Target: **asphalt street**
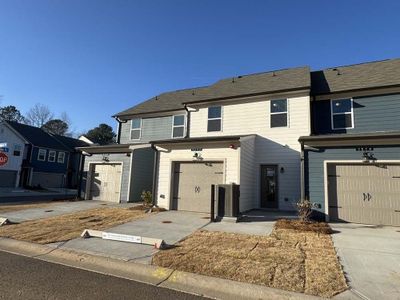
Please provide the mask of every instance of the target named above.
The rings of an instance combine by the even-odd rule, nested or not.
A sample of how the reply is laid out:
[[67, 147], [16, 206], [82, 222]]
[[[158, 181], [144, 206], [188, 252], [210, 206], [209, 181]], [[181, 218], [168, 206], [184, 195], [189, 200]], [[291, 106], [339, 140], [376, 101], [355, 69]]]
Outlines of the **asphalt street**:
[[0, 299], [113, 299], [176, 299], [195, 300], [204, 298], [171, 290], [116, 277], [101, 274], [47, 262], [36, 259], [7, 253], [0, 251]]

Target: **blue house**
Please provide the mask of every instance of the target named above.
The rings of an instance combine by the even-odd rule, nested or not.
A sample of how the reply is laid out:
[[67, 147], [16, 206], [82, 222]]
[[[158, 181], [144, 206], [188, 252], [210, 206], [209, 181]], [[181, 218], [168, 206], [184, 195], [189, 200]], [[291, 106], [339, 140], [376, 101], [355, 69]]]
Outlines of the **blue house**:
[[400, 58], [383, 61], [331, 68], [311, 73], [312, 85], [311, 93], [312, 135], [301, 137], [304, 188], [302, 197], [307, 197], [318, 206], [316, 210], [327, 220], [383, 225], [400, 225]]
[[78, 183], [79, 167], [81, 155], [75, 148], [78, 147], [87, 146], [88, 144], [79, 140], [50, 134], [39, 128], [14, 122], [5, 121], [0, 124], [0, 137], [1, 155], [6, 162], [0, 165], [0, 187], [40, 187], [59, 188], [63, 187], [76, 188]]

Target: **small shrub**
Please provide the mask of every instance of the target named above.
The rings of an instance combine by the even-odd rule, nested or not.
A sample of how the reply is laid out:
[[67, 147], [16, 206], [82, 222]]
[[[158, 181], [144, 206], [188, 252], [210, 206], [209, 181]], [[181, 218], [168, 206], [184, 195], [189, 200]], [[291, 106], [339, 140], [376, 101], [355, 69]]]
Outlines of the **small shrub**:
[[149, 191], [142, 191], [141, 198], [143, 200], [144, 204], [145, 207], [149, 208], [153, 206], [153, 204], [152, 193]]
[[310, 217], [312, 213], [312, 208], [315, 207], [315, 203], [313, 203], [308, 199], [300, 199], [296, 204], [298, 214], [300, 221], [304, 222], [308, 222], [310, 221]]

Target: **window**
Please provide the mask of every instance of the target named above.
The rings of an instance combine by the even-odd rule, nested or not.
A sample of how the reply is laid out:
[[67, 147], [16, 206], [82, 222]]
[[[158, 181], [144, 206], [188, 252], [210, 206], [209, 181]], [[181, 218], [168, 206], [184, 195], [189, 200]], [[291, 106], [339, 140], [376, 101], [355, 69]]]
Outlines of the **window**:
[[331, 100], [331, 115], [332, 129], [343, 129], [354, 128], [353, 109], [353, 100], [351, 99], [340, 99], [338, 100]]
[[37, 160], [40, 161], [44, 161], [46, 160], [47, 150], [45, 149], [39, 149]]
[[220, 106], [215, 106], [213, 107], [209, 107], [208, 110], [208, 118], [207, 131], [210, 132], [214, 132], [221, 131], [222, 129], [222, 107]]
[[14, 149], [13, 154], [15, 156], [21, 156], [22, 146], [20, 145], [14, 145]]
[[59, 152], [58, 155], [57, 162], [60, 163], [64, 163], [65, 157], [65, 152]]
[[185, 131], [185, 116], [183, 115], [175, 115], [174, 117], [173, 115], [173, 120], [172, 137], [175, 138], [184, 137]]
[[51, 162], [55, 162], [56, 156], [56, 151], [49, 151], [48, 161]]
[[139, 140], [141, 137], [141, 135], [142, 119], [137, 118], [139, 119], [132, 119], [131, 122], [131, 140]]
[[287, 99], [281, 99], [277, 100], [271, 100], [270, 103], [270, 126], [271, 128], [278, 127], [287, 127], [288, 120], [287, 105]]

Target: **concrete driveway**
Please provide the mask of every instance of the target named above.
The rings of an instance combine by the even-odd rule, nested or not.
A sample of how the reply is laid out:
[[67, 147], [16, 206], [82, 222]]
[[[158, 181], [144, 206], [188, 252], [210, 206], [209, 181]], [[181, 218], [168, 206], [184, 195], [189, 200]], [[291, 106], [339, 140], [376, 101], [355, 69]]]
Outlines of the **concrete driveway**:
[[341, 224], [331, 223], [331, 227], [338, 232], [332, 235], [333, 240], [353, 293], [363, 299], [400, 299], [400, 227], [385, 227], [354, 224]]
[[[179, 211], [165, 211], [137, 220], [120, 225], [106, 230], [108, 232], [163, 239], [167, 244], [172, 245], [209, 223], [209, 214]], [[78, 238], [63, 243], [53, 244], [60, 248], [73, 250], [130, 261], [132, 260], [147, 264], [151, 263], [152, 256], [158, 251], [153, 246], [129, 243], [107, 240], [103, 240], [99, 238], [90, 238], [88, 239]]]

